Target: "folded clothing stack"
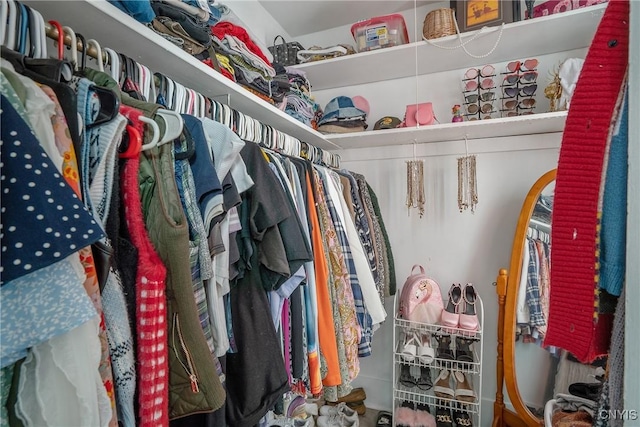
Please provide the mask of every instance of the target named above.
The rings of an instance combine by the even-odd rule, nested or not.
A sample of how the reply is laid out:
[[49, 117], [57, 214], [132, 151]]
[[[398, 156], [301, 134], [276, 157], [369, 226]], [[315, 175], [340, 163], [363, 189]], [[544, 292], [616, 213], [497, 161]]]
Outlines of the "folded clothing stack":
[[252, 39], [244, 28], [227, 21], [222, 21], [211, 28], [216, 56], [220, 59], [219, 55], [225, 57], [222, 62], [226, 62], [233, 70], [232, 74], [236, 82], [258, 96], [273, 104], [281, 103], [289, 87], [289, 83], [281, 79], [274, 79], [277, 73], [274, 67], [260, 48]]
[[149, 27], [169, 41], [173, 43], [192, 55], [198, 55], [207, 49], [211, 44], [211, 37], [209, 31], [210, 22], [215, 21], [212, 14], [198, 7], [179, 0], [152, 0], [150, 4], [156, 17], [150, 22]]
[[321, 106], [315, 101], [310, 92], [310, 85], [305, 72], [289, 66], [285, 67], [278, 64], [274, 63], [277, 73], [275, 81], [284, 81], [288, 87], [288, 89], [283, 100], [278, 107], [292, 117], [310, 127], [316, 129], [318, 121], [322, 114]]
[[364, 131], [368, 126], [366, 121], [369, 110], [368, 102], [364, 98], [359, 96], [352, 98], [345, 96], [338, 96], [330, 101], [324, 109], [324, 113], [318, 124], [318, 131], [325, 133], [347, 133]]
[[351, 45], [343, 44], [338, 45], [326, 48], [322, 48], [317, 46], [313, 46], [308, 49], [297, 51], [297, 57], [299, 63], [303, 63], [323, 60], [356, 53], [354, 48]]

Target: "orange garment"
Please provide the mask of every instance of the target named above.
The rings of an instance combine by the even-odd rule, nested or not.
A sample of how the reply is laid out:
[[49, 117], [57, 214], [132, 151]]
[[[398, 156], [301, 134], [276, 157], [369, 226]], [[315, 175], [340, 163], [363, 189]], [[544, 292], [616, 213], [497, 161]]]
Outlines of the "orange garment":
[[[314, 259], [317, 301], [319, 347], [324, 357], [327, 367], [327, 373], [322, 382], [325, 386], [336, 386], [342, 383], [340, 371], [334, 324], [332, 305], [330, 300], [328, 288], [329, 284], [329, 274], [327, 261], [325, 257], [317, 212], [315, 208], [316, 204], [309, 176], [307, 173], [306, 180], [309, 211], [309, 220], [311, 227], [311, 236]], [[320, 388], [318, 382], [320, 371], [318, 355], [309, 354], [309, 361], [310, 378], [312, 392]]]

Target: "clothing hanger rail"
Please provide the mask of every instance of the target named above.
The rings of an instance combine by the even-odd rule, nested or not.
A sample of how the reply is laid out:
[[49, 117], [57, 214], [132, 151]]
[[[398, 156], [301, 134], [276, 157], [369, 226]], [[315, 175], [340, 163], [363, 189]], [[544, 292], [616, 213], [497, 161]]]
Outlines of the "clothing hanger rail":
[[[223, 104], [206, 97], [191, 89], [185, 87], [165, 76], [167, 91], [164, 95], [169, 109], [182, 113], [190, 106], [199, 117], [209, 116], [236, 131], [243, 140], [247, 136], [251, 142], [258, 143], [289, 155], [295, 156], [334, 168], [340, 168], [340, 156], [309, 144], [262, 123], [229, 107], [230, 97], [227, 93], [227, 104]], [[99, 43], [91, 38], [91, 43], [82, 41], [74, 38], [65, 30], [62, 39], [64, 44], [70, 47], [75, 44], [72, 54], [76, 56], [78, 51], [98, 60], [98, 64], [112, 65], [113, 51], [107, 47], [101, 48]], [[48, 22], [44, 23], [46, 36], [54, 40], [59, 41], [59, 28]], [[145, 75], [148, 70], [147, 78], [153, 87], [152, 93], [154, 94], [156, 88], [153, 82], [153, 72], [145, 66]], [[212, 111], [210, 115], [202, 109], [205, 99], [209, 99]], [[3, 10], [3, 14], [10, 14], [12, 7], [8, 6], [9, 11]], [[189, 100], [198, 106], [184, 103]], [[151, 103], [156, 101], [152, 98]], [[9, 0], [10, 4], [14, 0]], [[241, 122], [243, 126], [238, 126]]]

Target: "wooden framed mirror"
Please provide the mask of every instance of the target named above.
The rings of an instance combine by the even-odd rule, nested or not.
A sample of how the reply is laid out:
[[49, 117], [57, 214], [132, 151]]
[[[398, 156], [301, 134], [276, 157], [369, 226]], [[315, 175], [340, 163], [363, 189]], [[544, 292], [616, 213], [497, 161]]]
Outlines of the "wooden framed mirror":
[[[518, 384], [518, 366], [516, 362], [516, 349], [517, 307], [518, 295], [523, 268], [523, 259], [527, 237], [534, 228], [550, 235], [550, 205], [548, 216], [542, 220], [533, 217], [537, 206], [544, 205], [544, 200], [549, 194], [553, 194], [556, 174], [555, 169], [544, 174], [533, 184], [524, 201], [517, 224], [512, 249], [509, 270], [500, 269], [497, 279], [497, 290], [499, 307], [498, 318], [497, 390], [494, 405], [494, 413], [493, 426], [512, 426], [517, 427], [544, 426], [543, 418], [534, 414], [525, 403]], [[504, 399], [505, 388], [513, 409], [506, 407]]]

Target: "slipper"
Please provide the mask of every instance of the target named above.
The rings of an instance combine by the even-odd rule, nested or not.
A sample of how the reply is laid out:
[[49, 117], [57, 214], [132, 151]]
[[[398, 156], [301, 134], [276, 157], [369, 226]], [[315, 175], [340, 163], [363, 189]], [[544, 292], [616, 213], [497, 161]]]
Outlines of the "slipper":
[[378, 414], [376, 421], [376, 427], [391, 427], [392, 425], [392, 415], [390, 412], [384, 411], [380, 411]]
[[416, 339], [419, 344], [417, 350], [417, 356], [420, 362], [427, 365], [432, 363], [435, 358], [435, 353], [434, 349], [430, 346], [430, 335], [425, 333], [421, 334], [418, 331], [416, 334]]
[[451, 414], [451, 410], [440, 407], [437, 407], [436, 412], [436, 427], [452, 427], [454, 426]]
[[468, 376], [463, 373], [459, 371], [455, 371], [453, 374], [454, 381], [456, 382], [455, 398], [460, 401], [474, 403], [476, 402], [476, 396], [471, 384]]
[[439, 397], [453, 399], [454, 395], [454, 392], [450, 385], [450, 371], [443, 368], [440, 373], [434, 384], [434, 394]]
[[406, 387], [411, 388], [415, 387], [416, 386], [416, 382], [413, 376], [411, 375], [410, 370], [410, 366], [405, 364], [401, 364], [401, 370], [400, 375], [398, 380], [400, 384], [401, 384]]
[[395, 410], [395, 417], [396, 427], [413, 427], [415, 423], [415, 411], [409, 408], [405, 407], [397, 407]]
[[458, 411], [454, 410], [453, 413], [453, 418], [455, 422], [457, 427], [472, 427], [473, 425], [472, 420], [469, 413], [465, 411]]
[[429, 367], [424, 367], [420, 366], [420, 376], [418, 379], [416, 384], [419, 389], [424, 391], [429, 390], [433, 387], [433, 384]]
[[418, 404], [416, 411], [416, 422], [415, 427], [437, 427], [435, 417], [431, 414], [427, 405], [422, 404]]

